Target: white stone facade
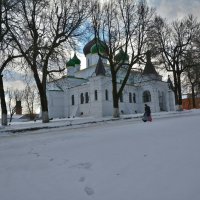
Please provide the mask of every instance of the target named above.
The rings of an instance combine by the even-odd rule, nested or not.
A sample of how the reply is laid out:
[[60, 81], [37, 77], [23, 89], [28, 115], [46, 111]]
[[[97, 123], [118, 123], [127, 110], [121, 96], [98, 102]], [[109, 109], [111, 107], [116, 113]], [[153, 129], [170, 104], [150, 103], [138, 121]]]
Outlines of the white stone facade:
[[[112, 83], [109, 68], [107, 65], [105, 60], [103, 61], [106, 72], [106, 74], [96, 76], [95, 71], [98, 60], [98, 55], [88, 54], [90, 55], [86, 55], [87, 60], [91, 60], [86, 62], [86, 69], [80, 71], [80, 66], [76, 66], [73, 70], [72, 67], [68, 69], [69, 74], [56, 81], [49, 82], [47, 86], [48, 90], [47, 91], [49, 114], [50, 118], [65, 118], [81, 116], [93, 116], [95, 117], [112, 116], [113, 111], [112, 94]], [[123, 91], [122, 99], [119, 104], [121, 114], [125, 114], [144, 113], [144, 103], [148, 104], [151, 108], [151, 112], [170, 111], [175, 111], [175, 103], [173, 91], [169, 89], [167, 82], [163, 82], [160, 77], [156, 79], [150, 75], [143, 75], [137, 72], [131, 72], [128, 82]], [[124, 68], [121, 72], [121, 77], [118, 77], [119, 85], [122, 78]]]

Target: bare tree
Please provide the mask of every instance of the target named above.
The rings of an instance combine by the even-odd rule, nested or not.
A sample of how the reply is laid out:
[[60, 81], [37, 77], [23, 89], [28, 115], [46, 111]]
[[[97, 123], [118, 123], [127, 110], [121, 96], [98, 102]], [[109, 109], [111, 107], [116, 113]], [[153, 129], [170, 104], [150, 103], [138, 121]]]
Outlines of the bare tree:
[[26, 112], [28, 112], [28, 114], [30, 118], [30, 119], [34, 119], [36, 114], [35, 107], [36, 109], [36, 105], [38, 102], [38, 91], [36, 86], [32, 84], [28, 83], [27, 84], [24, 91], [23, 102], [24, 100]]
[[14, 96], [12, 91], [11, 90], [7, 90], [6, 92], [8, 97], [8, 109], [10, 114], [10, 118], [9, 122], [11, 122], [14, 114], [16, 112], [16, 108], [14, 102]]
[[[126, 84], [133, 66], [143, 59], [147, 46], [147, 34], [154, 14], [154, 10], [148, 7], [145, 1], [140, 1], [138, 4], [137, 1], [131, 0], [111, 0], [106, 2], [102, 5], [97, 1], [94, 2], [92, 7], [93, 27], [96, 39], [97, 46], [104, 46], [105, 52], [103, 55], [99, 50], [99, 56], [107, 60], [110, 66], [112, 81], [113, 109], [113, 117], [119, 117], [119, 99]], [[120, 85], [118, 84], [119, 82], [118, 77], [121, 69], [125, 69], [126, 72]]]
[[47, 78], [50, 73], [59, 72], [65, 69], [59, 67], [56, 62], [59, 62], [59, 58], [60, 52], [70, 46], [73, 46], [84, 32], [82, 24], [86, 21], [88, 14], [88, 0], [50, 0], [52, 1], [44, 0], [20, 0], [18, 8], [12, 18], [13, 21], [15, 18], [15, 23], [9, 26], [9, 30], [19, 50], [25, 59], [33, 74], [39, 93], [42, 112], [42, 119], [44, 123], [49, 122], [48, 111], [48, 106], [46, 92], [46, 86]]
[[183, 73], [183, 86], [189, 89], [190, 93], [190, 95], [192, 98], [192, 102], [193, 108], [196, 108], [196, 103], [195, 99], [197, 95], [200, 92], [198, 91], [199, 87], [198, 87], [200, 84], [200, 58], [199, 60], [200, 53], [199, 49], [196, 49], [196, 48], [190, 51], [189, 51], [185, 57], [184, 64], [186, 67], [185, 71]]
[[191, 49], [192, 44], [192, 40], [194, 39], [196, 33], [199, 28], [199, 24], [193, 16], [189, 16], [181, 20], [177, 20], [171, 23], [168, 23], [160, 17], [155, 17], [155, 23], [150, 35], [151, 41], [154, 46], [156, 50], [159, 54], [161, 63], [163, 63], [166, 70], [173, 73], [173, 78], [176, 104], [180, 107], [182, 106], [182, 93], [181, 80], [181, 76], [187, 67], [187, 65], [184, 65], [185, 56], [186, 56], [189, 49]]
[[7, 18], [9, 18], [10, 14], [11, 13], [13, 8], [16, 6], [17, 2], [17, 0], [10, 0], [4, 1], [6, 0], [0, 0], [0, 89], [1, 109], [1, 124], [3, 125], [7, 125], [7, 110], [5, 98], [5, 94], [3, 82], [3, 72], [7, 65], [8, 66], [13, 60], [14, 59], [20, 57], [19, 55], [16, 55], [16, 53], [13, 46], [12, 47], [12, 42], [10, 38], [7, 26]]

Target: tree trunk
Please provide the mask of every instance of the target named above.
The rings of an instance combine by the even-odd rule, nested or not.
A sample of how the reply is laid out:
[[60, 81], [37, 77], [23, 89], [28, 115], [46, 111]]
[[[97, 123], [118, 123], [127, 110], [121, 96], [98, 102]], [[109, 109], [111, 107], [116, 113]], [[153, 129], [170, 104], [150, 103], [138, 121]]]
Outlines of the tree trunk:
[[34, 74], [35, 79], [37, 87], [38, 87], [39, 94], [40, 98], [41, 106], [42, 121], [43, 123], [47, 123], [49, 122], [48, 109], [48, 105], [46, 93], [46, 88], [45, 90], [41, 82], [40, 81], [39, 76], [38, 78], [37, 74]]
[[40, 88], [39, 91], [41, 104], [42, 114], [42, 121], [43, 123], [47, 123], [49, 122], [48, 109], [48, 104], [47, 100], [46, 91], [44, 93], [43, 88]]
[[44, 123], [48, 123], [49, 122], [49, 118], [48, 111], [42, 111], [42, 122]]
[[119, 106], [119, 100], [118, 96], [117, 89], [116, 77], [112, 76], [112, 84], [113, 90], [112, 95], [113, 93], [113, 116], [114, 118], [118, 118], [120, 117]]
[[119, 107], [119, 103], [117, 98], [116, 100], [116, 96], [115, 98], [113, 94], [113, 117], [115, 118], [119, 118], [120, 116]]
[[12, 113], [10, 114], [10, 118], [9, 122], [11, 123], [13, 118], [14, 113]]
[[177, 74], [177, 80], [178, 84], [177, 84], [178, 98], [178, 102], [179, 106], [182, 106], [182, 98], [181, 85], [181, 81], [180, 74]]
[[3, 83], [3, 76], [4, 75], [0, 74], [0, 90], [1, 106], [1, 111], [2, 109], [1, 118], [1, 124], [5, 126], [7, 126], [7, 110], [5, 98], [5, 95]]
[[194, 83], [193, 85], [192, 83], [192, 100], [193, 108], [196, 108], [195, 97], [195, 96]]
[[177, 78], [176, 73], [177, 72], [173, 71], [174, 84], [174, 88], [175, 102], [176, 106], [178, 103], [178, 97], [177, 84]]

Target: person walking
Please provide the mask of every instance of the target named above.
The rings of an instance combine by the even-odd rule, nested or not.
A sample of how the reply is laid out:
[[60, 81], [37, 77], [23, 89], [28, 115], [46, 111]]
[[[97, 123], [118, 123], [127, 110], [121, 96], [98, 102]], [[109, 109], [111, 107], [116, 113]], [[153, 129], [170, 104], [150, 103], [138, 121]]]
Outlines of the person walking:
[[145, 112], [143, 118], [143, 120], [144, 122], [149, 121], [151, 122], [152, 121], [151, 112], [150, 105], [149, 107], [146, 103], [145, 105]]

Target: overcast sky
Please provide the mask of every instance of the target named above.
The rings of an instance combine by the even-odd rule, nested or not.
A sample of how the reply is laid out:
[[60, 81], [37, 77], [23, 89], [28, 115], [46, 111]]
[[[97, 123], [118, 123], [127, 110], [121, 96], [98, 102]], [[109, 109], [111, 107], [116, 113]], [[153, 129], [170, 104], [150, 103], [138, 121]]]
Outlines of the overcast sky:
[[[149, 6], [154, 7], [155, 7], [158, 14], [165, 18], [166, 18], [171, 21], [176, 19], [179, 18], [184, 18], [182, 17], [189, 15], [187, 14], [192, 14], [197, 17], [200, 22], [200, 0], [147, 0]], [[78, 53], [78, 56], [81, 61], [82, 68], [86, 67], [85, 66], [85, 57], [82, 53]], [[12, 87], [16, 86], [19, 87], [19, 83], [18, 81], [16, 85], [16, 82], [12, 81], [13, 82], [7, 82], [6, 86], [10, 86]]]
[[158, 14], [167, 19], [172, 20], [177, 18], [181, 18], [189, 14], [193, 14], [195, 16], [200, 20], [200, 0], [147, 0], [147, 1], [151, 7], [152, 6], [156, 8]]

